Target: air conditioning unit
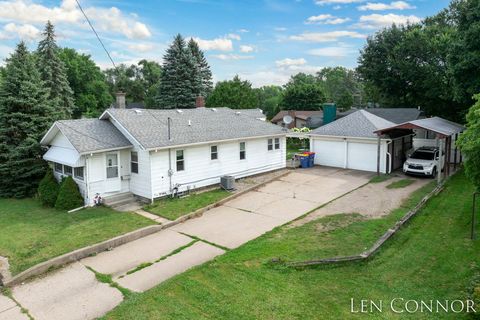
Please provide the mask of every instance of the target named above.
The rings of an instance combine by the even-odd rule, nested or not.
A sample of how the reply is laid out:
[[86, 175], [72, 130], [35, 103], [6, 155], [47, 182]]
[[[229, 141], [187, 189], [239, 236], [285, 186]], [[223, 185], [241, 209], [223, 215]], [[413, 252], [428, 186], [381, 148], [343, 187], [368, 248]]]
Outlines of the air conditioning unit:
[[220, 183], [222, 188], [226, 190], [234, 190], [235, 188], [235, 178], [232, 176], [222, 176], [221, 179]]

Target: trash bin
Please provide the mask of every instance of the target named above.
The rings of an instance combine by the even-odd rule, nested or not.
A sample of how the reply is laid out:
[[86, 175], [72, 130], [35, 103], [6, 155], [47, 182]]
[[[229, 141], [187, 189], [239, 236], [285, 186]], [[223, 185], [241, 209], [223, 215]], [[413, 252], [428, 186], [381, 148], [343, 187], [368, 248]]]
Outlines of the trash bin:
[[312, 167], [314, 166], [315, 152], [309, 152], [309, 166]]
[[310, 165], [309, 156], [307, 155], [301, 155], [300, 158], [300, 163], [302, 168], [308, 168]]

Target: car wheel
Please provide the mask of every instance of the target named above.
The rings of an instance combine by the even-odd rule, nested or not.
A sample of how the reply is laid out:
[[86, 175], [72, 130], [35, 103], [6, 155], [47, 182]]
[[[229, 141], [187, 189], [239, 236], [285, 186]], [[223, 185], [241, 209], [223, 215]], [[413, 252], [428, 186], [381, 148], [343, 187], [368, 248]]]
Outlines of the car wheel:
[[437, 175], [437, 171], [436, 167], [434, 167], [432, 172], [432, 176], [431, 174], [432, 178], [435, 178]]

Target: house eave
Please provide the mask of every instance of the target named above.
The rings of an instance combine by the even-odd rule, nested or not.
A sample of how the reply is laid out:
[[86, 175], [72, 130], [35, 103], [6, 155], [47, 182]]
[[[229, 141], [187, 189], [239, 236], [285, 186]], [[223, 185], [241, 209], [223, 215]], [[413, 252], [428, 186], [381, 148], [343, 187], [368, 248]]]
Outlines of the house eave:
[[279, 134], [275, 134], [258, 136], [246, 137], [233, 138], [229, 139], [214, 140], [201, 142], [191, 143], [172, 145], [167, 146], [157, 147], [146, 148], [146, 151], [152, 151], [163, 150], [179, 148], [190, 146], [206, 145], [211, 144], [233, 141], [248, 140], [264, 138], [271, 137], [275, 137], [286, 136], [287, 133], [281, 133]]

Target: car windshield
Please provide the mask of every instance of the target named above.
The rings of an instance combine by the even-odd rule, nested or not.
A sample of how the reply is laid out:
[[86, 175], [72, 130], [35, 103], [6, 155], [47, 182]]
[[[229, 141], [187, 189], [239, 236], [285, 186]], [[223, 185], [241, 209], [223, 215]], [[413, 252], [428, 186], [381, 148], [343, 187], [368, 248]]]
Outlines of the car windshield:
[[432, 152], [420, 151], [418, 150], [414, 152], [411, 157], [412, 159], [429, 160], [433, 160], [434, 158], [434, 153]]

